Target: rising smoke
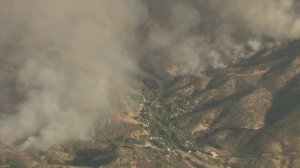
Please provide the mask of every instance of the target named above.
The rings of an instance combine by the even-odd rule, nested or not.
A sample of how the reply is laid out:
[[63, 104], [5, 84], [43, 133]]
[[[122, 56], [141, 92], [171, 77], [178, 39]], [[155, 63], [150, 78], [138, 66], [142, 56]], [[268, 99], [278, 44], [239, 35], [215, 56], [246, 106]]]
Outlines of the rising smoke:
[[130, 42], [129, 34], [140, 22], [145, 11], [138, 1], [133, 0], [121, 1], [123, 0], [105, 1], [91, 0], [87, 1], [77, 0], [50, 0], [46, 1], [32, 0], [26, 1], [8, 0], [0, 2], [1, 10], [1, 33], [6, 36], [0, 40], [3, 44], [13, 41], [12, 46], [15, 51], [12, 55], [4, 55], [10, 53], [2, 53], [1, 57], [13, 57], [18, 67], [18, 76], [25, 86], [26, 94], [26, 99], [17, 105], [17, 114], [2, 117], [0, 125], [0, 140], [9, 145], [13, 145], [21, 141], [21, 148], [26, 148], [30, 146], [43, 150], [47, 149], [53, 145], [59, 144], [72, 139], [88, 139], [92, 134], [96, 124], [105, 120], [110, 113], [117, 110], [116, 97], [125, 96], [131, 73], [136, 70], [135, 63], [130, 57], [130, 53], [125, 44]]
[[272, 44], [298, 38], [300, 34], [300, 18], [297, 12], [298, 4], [291, 0], [133, 0], [47, 0], [43, 1], [33, 0], [1, 0], [0, 5], [0, 41], [1, 57], [8, 58], [16, 66], [18, 79], [23, 83], [25, 88], [24, 99], [17, 104], [15, 113], [7, 112], [1, 116], [0, 129], [0, 141], [8, 145], [18, 145], [22, 148], [33, 147], [41, 150], [45, 150], [54, 145], [60, 144], [72, 139], [89, 139], [93, 133], [94, 128], [98, 127], [112, 113], [120, 110], [118, 98], [126, 97], [128, 93], [128, 85], [134, 81], [134, 74], [139, 71], [139, 63], [147, 59], [153, 64], [162, 64], [161, 66], [167, 68], [172, 65], [176, 65], [178, 74], [190, 73], [198, 75], [208, 68], [221, 68], [244, 57], [249, 56], [259, 50]]
[[299, 12], [297, 13], [298, 4], [292, 0], [253, 0], [249, 1], [243, 0], [166, 0], [162, 2], [158, 0], [147, 0], [150, 11], [151, 19], [147, 34], [145, 48], [150, 50], [158, 50], [162, 51], [163, 55], [169, 57], [169, 61], [178, 66], [178, 73], [185, 73], [199, 74], [208, 68], [221, 68], [244, 57], [248, 57], [262, 48], [270, 46], [276, 43], [297, 38], [300, 36], [300, 21]]

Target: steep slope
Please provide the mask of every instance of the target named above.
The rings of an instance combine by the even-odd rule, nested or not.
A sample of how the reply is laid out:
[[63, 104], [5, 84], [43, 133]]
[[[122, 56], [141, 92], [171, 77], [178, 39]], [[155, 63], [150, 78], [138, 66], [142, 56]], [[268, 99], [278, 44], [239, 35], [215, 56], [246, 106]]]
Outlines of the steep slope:
[[188, 99], [188, 112], [175, 118], [175, 122], [182, 129], [191, 133], [199, 150], [206, 146], [211, 146], [221, 151], [228, 151], [237, 157], [245, 158], [246, 162], [245, 165], [253, 165], [250, 167], [297, 167], [299, 164], [299, 135], [297, 130], [299, 130], [300, 96], [300, 41], [295, 41], [288, 44], [258, 53], [254, 56], [228, 68], [218, 71], [212, 71], [205, 77], [193, 81], [189, 78], [184, 77], [176, 79], [186, 84], [173, 87], [179, 83], [171, 84], [172, 89], [167, 96], [170, 101], [181, 102], [183, 96], [179, 97], [176, 94], [184, 94], [185, 99]]
[[[139, 90], [134, 90], [131, 97], [138, 102], [135, 108], [124, 105], [124, 111], [109, 119], [105, 125], [104, 129], [96, 132], [95, 137], [92, 141], [73, 141], [60, 146], [56, 146], [45, 152], [36, 151], [32, 149], [25, 151], [3, 146], [0, 152], [0, 167], [109, 167], [176, 167], [180, 168], [189, 167], [267, 167], [297, 168], [300, 164], [300, 143], [299, 139], [300, 117], [300, 41], [293, 41], [282, 45], [260, 51], [255, 55], [240, 62], [223, 69], [207, 71], [204, 76], [183, 75], [173, 76], [163, 73], [159, 77], [146, 70], [138, 74], [138, 78], [143, 82], [144, 86]], [[22, 95], [22, 86], [12, 74], [13, 68], [5, 68], [7, 64], [2, 62], [1, 81], [13, 83], [11, 90], [16, 90], [16, 95]], [[3, 96], [2, 106], [18, 100], [8, 100]], [[13, 105], [5, 107], [13, 109]], [[6, 90], [2, 90], [4, 96]]]

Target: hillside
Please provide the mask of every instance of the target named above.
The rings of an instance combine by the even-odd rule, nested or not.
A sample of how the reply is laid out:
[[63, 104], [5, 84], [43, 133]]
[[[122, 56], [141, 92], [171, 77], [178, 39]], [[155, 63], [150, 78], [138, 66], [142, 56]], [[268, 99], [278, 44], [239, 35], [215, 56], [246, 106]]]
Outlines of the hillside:
[[43, 0], [1, 0], [0, 5], [0, 168], [78, 168], [82, 167], [109, 168], [204, 168], [300, 168], [300, 137], [298, 132], [300, 125], [300, 0], [134, 0]]
[[[176, 167], [180, 168], [189, 167], [270, 167], [295, 168], [300, 165], [300, 144], [298, 131], [300, 127], [299, 117], [300, 111], [300, 41], [293, 41], [286, 44], [262, 50], [251, 57], [222, 69], [207, 71], [204, 76], [182, 75], [169, 76], [164, 78], [158, 77], [150, 72], [141, 73], [138, 77], [145, 85], [141, 89], [134, 92], [131, 97], [140, 103], [136, 108], [124, 108], [124, 112], [118, 114], [108, 120], [103, 130], [98, 131], [93, 141], [73, 141], [61, 146], [56, 146], [45, 152], [30, 150], [25, 151], [3, 146], [0, 152], [0, 161], [1, 167], [91, 167]], [[1, 79], [3, 85], [10, 83], [9, 87], [21, 96], [22, 85], [13, 75], [14, 69], [2, 62]], [[2, 95], [1, 107], [8, 109], [13, 109], [13, 102], [19, 98], [9, 99]]]

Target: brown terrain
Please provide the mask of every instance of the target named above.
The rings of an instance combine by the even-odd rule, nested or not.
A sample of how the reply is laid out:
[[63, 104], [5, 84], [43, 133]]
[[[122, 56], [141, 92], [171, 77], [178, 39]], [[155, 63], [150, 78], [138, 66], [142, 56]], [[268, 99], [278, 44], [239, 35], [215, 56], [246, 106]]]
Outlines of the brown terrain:
[[[222, 69], [207, 71], [204, 76], [182, 75], [176, 75], [176, 67], [172, 66], [167, 70], [171, 75], [162, 77], [157, 75], [146, 68], [138, 77], [145, 85], [131, 96], [139, 103], [137, 108], [128, 108], [108, 120], [105, 128], [98, 132], [97, 136], [91, 141], [72, 141], [60, 146], [56, 146], [43, 152], [32, 149], [21, 151], [15, 148], [2, 145], [0, 152], [0, 168], [37, 168], [41, 167], [58, 168], [85, 167], [119, 168], [123, 167], [152, 168], [164, 167], [179, 168], [203, 167], [212, 168], [248, 168], [300, 168], [300, 41], [293, 41], [286, 44], [262, 50], [251, 57]], [[2, 60], [0, 69], [0, 107], [6, 111], [15, 111], [14, 104], [22, 99], [22, 94], [24, 87], [21, 81], [15, 75], [15, 68], [6, 60]], [[7, 94], [15, 94], [13, 97]]]

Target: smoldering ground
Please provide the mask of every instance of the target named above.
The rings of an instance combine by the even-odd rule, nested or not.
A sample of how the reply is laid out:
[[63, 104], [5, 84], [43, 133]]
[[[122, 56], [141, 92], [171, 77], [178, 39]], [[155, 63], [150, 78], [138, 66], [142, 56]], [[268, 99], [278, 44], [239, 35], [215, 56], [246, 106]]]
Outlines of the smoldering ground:
[[24, 97], [16, 106], [16, 112], [12, 113], [8, 112], [1, 116], [0, 129], [0, 141], [8, 145], [13, 145], [21, 141], [21, 148], [33, 147], [38, 149], [45, 150], [54, 145], [60, 144], [73, 139], [89, 139], [92, 135], [94, 129], [103, 123], [110, 114], [121, 110], [118, 105], [120, 97], [126, 100], [129, 85], [135, 81], [134, 74], [140, 70], [139, 63], [148, 60], [153, 64], [159, 64], [166, 69], [172, 65], [176, 65], [178, 74], [184, 74], [189, 73], [198, 75], [208, 68], [221, 68], [244, 57], [249, 56], [262, 48], [289, 40], [297, 39], [300, 34], [300, 22], [297, 2], [290, 0], [255, 0], [251, 1], [229, 0], [106, 0], [99, 1], [95, 0], [84, 1], [80, 0], [48, 0], [44, 1], [32, 0], [25, 1], [17, 0], [1, 0], [0, 5], [0, 40], [1, 58], [9, 59], [16, 67], [16, 76], [24, 85]]

